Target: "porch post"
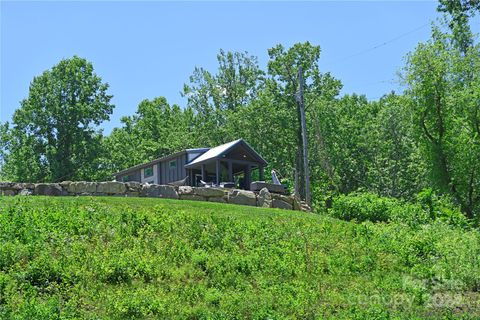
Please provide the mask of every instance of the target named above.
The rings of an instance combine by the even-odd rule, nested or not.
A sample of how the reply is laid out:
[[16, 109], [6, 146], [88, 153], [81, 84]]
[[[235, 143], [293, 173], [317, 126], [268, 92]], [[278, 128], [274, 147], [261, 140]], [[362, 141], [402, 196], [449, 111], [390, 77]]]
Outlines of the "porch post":
[[264, 166], [261, 165], [257, 168], [259, 168], [259, 180], [261, 181], [265, 181], [264, 174]]
[[206, 177], [207, 173], [206, 172], [206, 168], [205, 164], [202, 164], [201, 166], [201, 170], [202, 180], [205, 181], [206, 181]]
[[231, 159], [229, 159], [228, 162], [228, 178], [229, 182], [234, 182], [233, 179], [233, 167]]
[[218, 159], [216, 159], [216, 185], [219, 186], [220, 182], [220, 160]]
[[250, 190], [251, 176], [251, 166], [249, 163], [246, 167], [245, 174], [245, 190]]

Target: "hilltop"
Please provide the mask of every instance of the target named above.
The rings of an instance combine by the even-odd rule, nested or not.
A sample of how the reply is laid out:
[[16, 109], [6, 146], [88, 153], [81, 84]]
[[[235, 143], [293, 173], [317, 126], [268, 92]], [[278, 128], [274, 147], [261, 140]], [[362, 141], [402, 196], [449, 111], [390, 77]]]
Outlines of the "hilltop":
[[472, 319], [480, 316], [480, 237], [477, 230], [456, 227], [440, 222], [419, 226], [396, 223], [349, 222], [318, 214], [213, 203], [161, 199], [101, 197], [2, 197], [0, 203], [0, 318], [5, 319], [140, 319], [164, 318], [195, 319], [312, 319], [457, 318]]

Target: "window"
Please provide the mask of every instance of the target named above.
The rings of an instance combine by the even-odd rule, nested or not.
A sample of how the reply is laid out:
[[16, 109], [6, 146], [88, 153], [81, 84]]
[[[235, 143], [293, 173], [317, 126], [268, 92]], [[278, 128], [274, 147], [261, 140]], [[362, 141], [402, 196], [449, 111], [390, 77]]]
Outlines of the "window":
[[128, 175], [124, 176], [121, 178], [122, 182], [126, 182], [130, 181], [130, 177], [131, 176]]
[[149, 177], [153, 176], [153, 166], [149, 167], [148, 167], [144, 169], [144, 175], [145, 179], [147, 177]]
[[169, 168], [176, 168], [177, 164], [176, 160], [172, 160], [174, 161], [170, 161], [169, 164]]

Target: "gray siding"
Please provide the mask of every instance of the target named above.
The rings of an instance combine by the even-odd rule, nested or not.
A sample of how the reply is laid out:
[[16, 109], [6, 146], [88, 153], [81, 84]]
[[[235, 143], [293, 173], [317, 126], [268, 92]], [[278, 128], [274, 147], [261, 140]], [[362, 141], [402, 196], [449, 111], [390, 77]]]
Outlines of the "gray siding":
[[[184, 166], [185, 166], [187, 160], [187, 156], [188, 155], [184, 154], [177, 157], [169, 159], [160, 163], [160, 183], [165, 184], [185, 178], [186, 174], [186, 170]], [[176, 161], [176, 168], [170, 168], [170, 161]]]
[[134, 181], [141, 182], [141, 169], [139, 169], [134, 171], [133, 171], [127, 174], [119, 175], [116, 178], [117, 181], [122, 181], [124, 176], [130, 176], [129, 181]]
[[[156, 162], [154, 161], [148, 164], [149, 165], [156, 165], [155, 178], [156, 178], [154, 182], [160, 184], [166, 184], [171, 182], [180, 180], [184, 178], [189, 174], [189, 170], [185, 169], [185, 165], [193, 159], [205, 152], [185, 152], [180, 154], [172, 155], [175, 157], [169, 157], [162, 161]], [[116, 175], [116, 181], [122, 181], [122, 178], [126, 176], [130, 176], [130, 181], [136, 181], [141, 182], [142, 172], [146, 165], [142, 165], [142, 167], [133, 170], [127, 173]], [[176, 161], [177, 164], [175, 168], [170, 169], [169, 165], [170, 161]]]

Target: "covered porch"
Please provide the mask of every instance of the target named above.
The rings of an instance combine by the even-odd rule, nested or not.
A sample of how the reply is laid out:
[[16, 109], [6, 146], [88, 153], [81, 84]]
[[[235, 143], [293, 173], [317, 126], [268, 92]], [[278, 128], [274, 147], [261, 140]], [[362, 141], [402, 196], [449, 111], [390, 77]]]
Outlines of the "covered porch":
[[249, 190], [253, 175], [261, 181], [264, 181], [264, 169], [267, 163], [259, 154], [244, 141], [241, 139], [211, 149], [190, 163], [186, 164], [185, 168], [190, 179], [189, 184], [192, 186], [200, 186], [201, 181], [211, 183], [217, 186], [234, 187]]

